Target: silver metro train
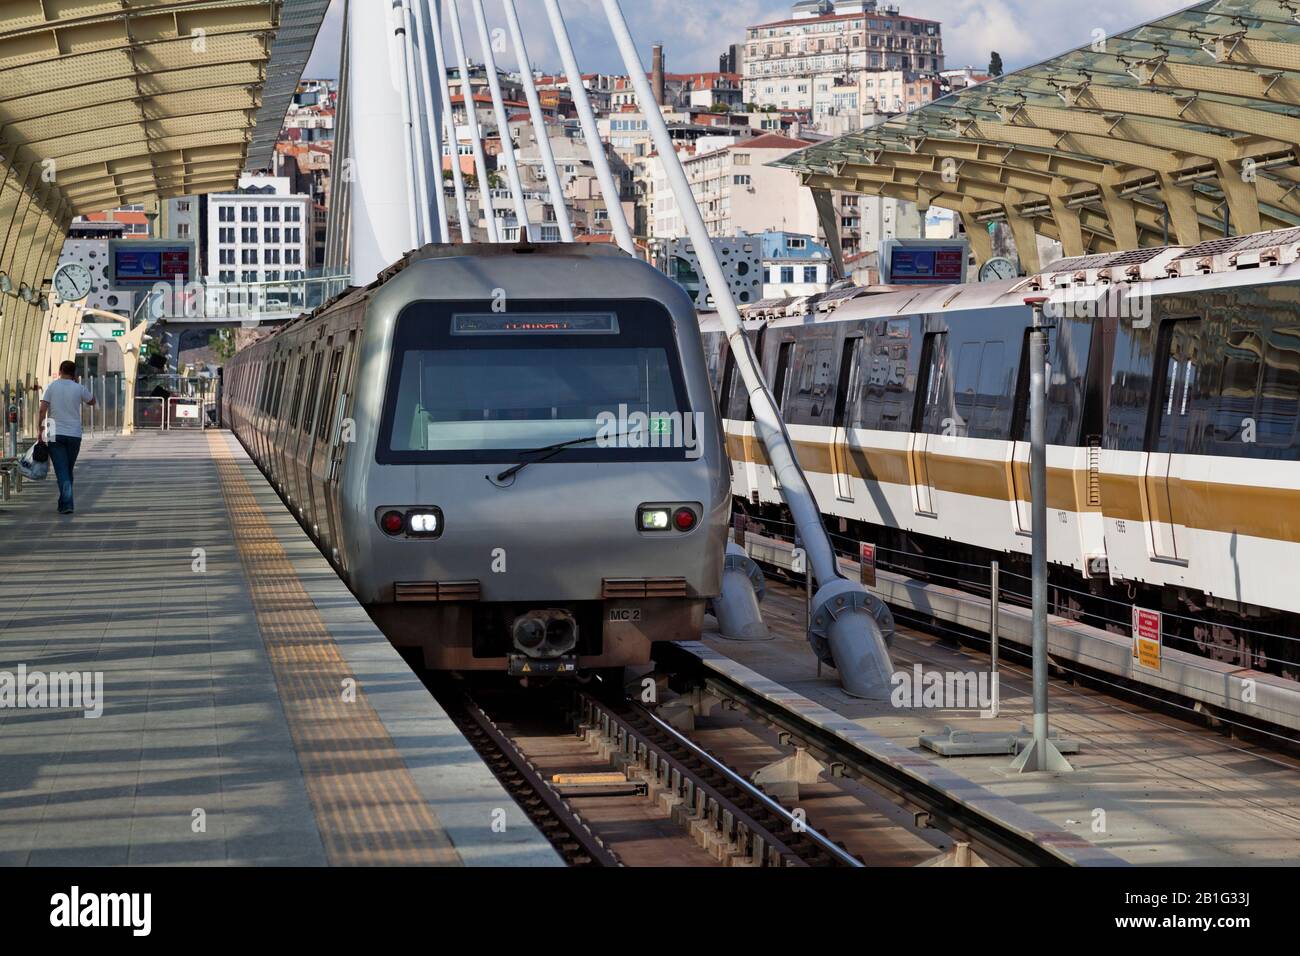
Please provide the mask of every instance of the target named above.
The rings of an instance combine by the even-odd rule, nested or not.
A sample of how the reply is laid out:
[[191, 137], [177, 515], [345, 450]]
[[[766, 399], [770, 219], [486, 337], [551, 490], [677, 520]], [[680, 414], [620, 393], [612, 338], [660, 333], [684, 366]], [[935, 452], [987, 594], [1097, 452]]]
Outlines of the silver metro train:
[[367, 610], [397, 646], [418, 650], [429, 669], [543, 675], [576, 673], [648, 662], [651, 642], [698, 638], [706, 601], [719, 593], [731, 500], [725, 448], [710, 388], [696, 315], [686, 293], [659, 272], [609, 247], [548, 244], [539, 246], [425, 246], [397, 263], [366, 288], [356, 289], [240, 352], [225, 366], [222, 407], [226, 421]]
[[[747, 326], [831, 531], [851, 552], [855, 541], [876, 542], [883, 562], [946, 585], [986, 587], [989, 560], [1027, 576], [1030, 545], [1027, 332], [1032, 316], [1025, 296], [1050, 294], [1048, 429], [1049, 562], [1057, 611], [1126, 634], [1131, 604], [1166, 611], [1165, 634], [1171, 645], [1273, 673], [1300, 678], [1300, 432], [1300, 228], [1181, 246], [1061, 260], [1036, 276], [1000, 282], [917, 288], [871, 295], [853, 288], [807, 299], [762, 302], [746, 310]], [[737, 506], [775, 533], [787, 519], [718, 321], [705, 316], [705, 347], [727, 434]], [[1004, 574], [1004, 585], [1028, 587], [1028, 580]]]

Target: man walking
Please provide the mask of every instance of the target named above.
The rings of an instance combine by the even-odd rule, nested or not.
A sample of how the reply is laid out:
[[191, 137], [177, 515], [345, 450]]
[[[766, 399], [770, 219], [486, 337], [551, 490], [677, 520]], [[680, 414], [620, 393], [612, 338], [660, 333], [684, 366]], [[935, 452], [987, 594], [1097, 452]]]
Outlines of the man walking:
[[92, 406], [96, 403], [92, 393], [76, 381], [76, 364], [72, 361], [63, 361], [59, 367], [60, 377], [46, 387], [39, 406], [39, 420], [43, 423], [42, 438], [48, 444], [59, 487], [58, 513], [71, 515], [74, 511], [73, 490], [73, 474], [82, 441], [81, 404]]

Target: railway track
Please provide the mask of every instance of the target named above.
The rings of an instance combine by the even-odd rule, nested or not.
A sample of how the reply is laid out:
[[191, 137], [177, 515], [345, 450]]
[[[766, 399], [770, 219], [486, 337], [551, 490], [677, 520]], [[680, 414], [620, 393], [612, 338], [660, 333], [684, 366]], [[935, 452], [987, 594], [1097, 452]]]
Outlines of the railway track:
[[440, 684], [434, 690], [441, 703], [521, 807], [571, 866], [863, 866], [861, 861], [647, 709], [610, 693], [560, 687], [524, 692]]

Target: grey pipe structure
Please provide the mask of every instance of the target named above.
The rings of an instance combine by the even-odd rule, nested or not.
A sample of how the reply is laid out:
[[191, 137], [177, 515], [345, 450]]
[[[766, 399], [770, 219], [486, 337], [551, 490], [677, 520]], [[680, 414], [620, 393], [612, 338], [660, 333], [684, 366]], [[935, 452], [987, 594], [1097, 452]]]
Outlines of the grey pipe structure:
[[483, 57], [501, 146], [500, 158], [505, 160], [506, 170], [519, 227], [520, 241], [532, 239], [532, 235], [523, 188], [503, 97], [482, 0], [470, 0]]
[[[805, 548], [818, 585], [808, 635], [817, 657], [837, 669], [844, 690], [854, 696], [880, 698], [890, 695], [893, 668], [885, 638], [873, 612], [881, 602], [858, 583], [843, 578], [809, 483], [800, 467], [777, 406], [762, 377], [716, 253], [668, 131], [617, 0], [601, 0], [642, 109], [706, 279], [711, 290], [735, 361], [749, 395], [756, 429], [764, 445]], [[547, 0], [548, 11], [556, 0]]]
[[436, 228], [433, 241], [444, 243], [450, 242], [449, 216], [442, 176], [442, 146], [441, 115], [433, 98], [431, 74], [436, 67], [437, 59], [431, 60], [432, 51], [429, 45], [430, 19], [425, 0], [412, 0], [416, 45], [418, 49], [417, 70], [424, 108], [426, 131], [426, 141], [423, 145], [427, 148], [431, 159], [430, 170], [431, 180], [427, 187], [432, 190], [436, 209]]

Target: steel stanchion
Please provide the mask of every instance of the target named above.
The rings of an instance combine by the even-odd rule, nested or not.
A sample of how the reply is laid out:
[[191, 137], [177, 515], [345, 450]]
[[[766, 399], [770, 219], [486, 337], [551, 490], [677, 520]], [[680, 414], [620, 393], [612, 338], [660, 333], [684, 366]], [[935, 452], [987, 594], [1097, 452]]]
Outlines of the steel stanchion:
[[1050, 299], [1047, 295], [1026, 297], [1025, 304], [1032, 308], [1033, 324], [1030, 333], [1030, 421], [1031, 453], [1030, 481], [1031, 489], [1033, 732], [1032, 739], [1011, 764], [1013, 770], [1068, 772], [1073, 769], [1049, 737], [1047, 616], [1048, 611], [1047, 565], [1046, 372], [1047, 326], [1044, 322], [1044, 304]]

